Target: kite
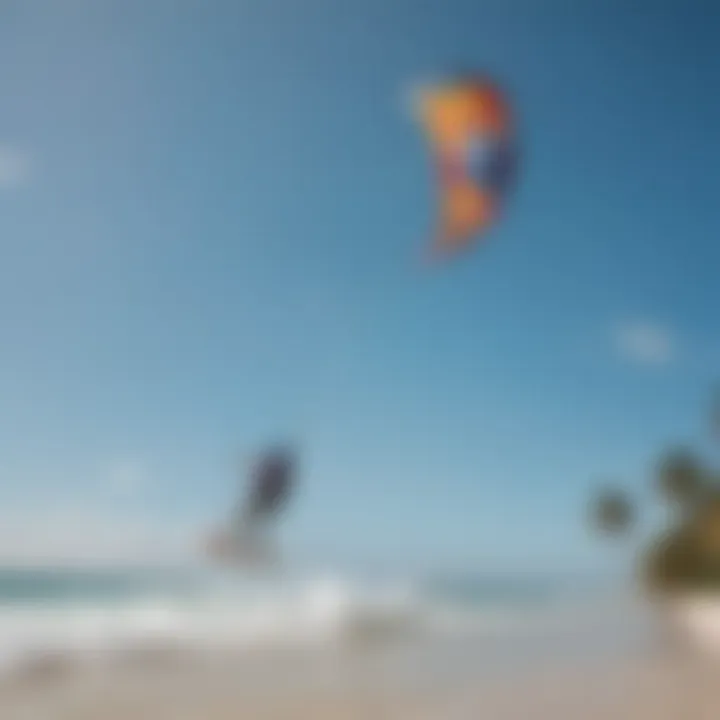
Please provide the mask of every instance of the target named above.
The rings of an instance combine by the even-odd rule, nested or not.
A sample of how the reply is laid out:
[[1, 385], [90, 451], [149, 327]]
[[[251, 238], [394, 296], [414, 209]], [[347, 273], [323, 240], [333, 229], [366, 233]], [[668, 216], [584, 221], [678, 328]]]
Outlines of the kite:
[[250, 475], [249, 490], [233, 511], [229, 525], [211, 536], [208, 551], [213, 558], [235, 565], [240, 564], [266, 564], [274, 558], [267, 532], [277, 517], [284, 509], [289, 499], [295, 482], [296, 466], [295, 454], [290, 448], [276, 447], [265, 452], [260, 458]]
[[485, 233], [498, 218], [515, 178], [517, 162], [517, 148], [513, 116], [507, 97], [498, 86], [488, 79], [476, 77], [464, 77], [448, 83], [420, 91], [416, 107], [418, 118], [428, 140], [436, 168], [440, 207], [439, 225], [433, 244], [434, 253], [452, 252], [468, 246], [476, 237]]

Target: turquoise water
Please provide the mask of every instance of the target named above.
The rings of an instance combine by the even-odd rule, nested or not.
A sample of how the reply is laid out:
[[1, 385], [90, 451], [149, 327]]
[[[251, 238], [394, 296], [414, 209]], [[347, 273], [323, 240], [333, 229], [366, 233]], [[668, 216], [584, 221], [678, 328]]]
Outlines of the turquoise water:
[[[566, 578], [520, 576], [448, 575], [407, 582], [351, 577], [337, 573], [248, 578], [200, 570], [72, 569], [0, 568], [0, 666], [48, 651], [94, 653], [169, 643], [206, 648], [226, 647], [246, 649], [269, 643], [332, 644], [367, 632], [389, 638], [397, 636], [459, 638], [483, 637], [487, 647], [501, 635], [548, 635], [542, 628], [572, 628], [567, 608], [579, 608], [598, 597], [596, 591]], [[584, 611], [576, 617], [576, 627], [596, 628], [601, 626]]]
[[[123, 601], [160, 596], [195, 597], [208, 595], [225, 580], [224, 588], [233, 587], [237, 590], [284, 588], [302, 582], [299, 578], [276, 578], [272, 580], [247, 580], [194, 570], [134, 569], [0, 568], [0, 604], [18, 604], [39, 602], [106, 601]], [[415, 591], [431, 601], [452, 603], [464, 606], [531, 606], [550, 602], [579, 589], [580, 585], [567, 578], [547, 577], [472, 575], [455, 575], [427, 577], [410, 583]]]
[[85, 569], [33, 568], [0, 568], [0, 604], [18, 604], [42, 602], [103, 601], [121, 601], [162, 594], [190, 595], [199, 591], [198, 579], [190, 573], [175, 571], [153, 570]]

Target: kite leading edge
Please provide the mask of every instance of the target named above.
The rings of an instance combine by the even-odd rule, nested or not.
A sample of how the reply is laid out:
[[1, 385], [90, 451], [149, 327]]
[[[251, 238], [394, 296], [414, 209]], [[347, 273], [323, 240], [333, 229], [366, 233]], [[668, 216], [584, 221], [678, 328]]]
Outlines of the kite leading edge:
[[297, 463], [295, 453], [287, 447], [275, 447], [265, 452], [251, 472], [248, 491], [232, 513], [229, 523], [211, 536], [207, 550], [212, 559], [235, 566], [248, 566], [267, 565], [277, 560], [271, 536], [274, 522], [286, 506], [295, 483], [296, 467]]

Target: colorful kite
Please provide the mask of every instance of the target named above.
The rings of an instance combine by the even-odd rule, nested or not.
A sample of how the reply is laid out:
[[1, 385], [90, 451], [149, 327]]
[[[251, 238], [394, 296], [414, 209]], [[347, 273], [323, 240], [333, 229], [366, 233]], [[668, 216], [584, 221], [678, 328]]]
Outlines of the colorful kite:
[[492, 82], [483, 78], [466, 77], [437, 87], [421, 91], [417, 109], [419, 120], [427, 136], [436, 163], [440, 198], [439, 226], [433, 245], [434, 252], [447, 252], [465, 247], [477, 236], [488, 230], [497, 219], [515, 176], [517, 150], [512, 113], [504, 93]]

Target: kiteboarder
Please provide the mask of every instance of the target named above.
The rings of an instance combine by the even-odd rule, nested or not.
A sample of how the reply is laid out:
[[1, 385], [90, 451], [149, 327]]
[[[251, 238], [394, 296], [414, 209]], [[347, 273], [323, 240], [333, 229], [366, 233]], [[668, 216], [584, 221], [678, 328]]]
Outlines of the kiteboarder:
[[272, 525], [286, 505], [295, 481], [296, 454], [289, 446], [272, 447], [262, 455], [250, 475], [250, 486], [246, 495], [238, 504], [232, 514], [229, 525], [212, 534], [207, 547], [208, 553], [213, 559], [234, 565], [265, 565], [276, 559], [270, 534]]

